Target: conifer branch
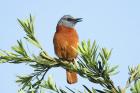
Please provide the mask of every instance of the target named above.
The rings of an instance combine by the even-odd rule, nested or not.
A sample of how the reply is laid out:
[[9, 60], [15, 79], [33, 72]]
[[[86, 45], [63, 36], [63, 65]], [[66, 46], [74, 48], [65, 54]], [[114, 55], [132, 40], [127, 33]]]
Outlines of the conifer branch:
[[[103, 90], [99, 89], [93, 89], [95, 88], [89, 89], [87, 86], [83, 85], [84, 89], [85, 89], [85, 93], [125, 93], [125, 92], [128, 87], [132, 87], [131, 88], [132, 93], [139, 93], [140, 89], [139, 84], [139, 79], [140, 75], [139, 73], [140, 68], [139, 66], [135, 68], [129, 68], [129, 72], [130, 76], [129, 80], [128, 80], [125, 88], [123, 89], [119, 87], [116, 87], [114, 83], [111, 79], [111, 76], [117, 74], [116, 70], [118, 66], [110, 66], [108, 62], [111, 55], [112, 50], [108, 50], [107, 48], [103, 48], [99, 49], [99, 46], [98, 48], [95, 40], [92, 45], [90, 40], [86, 41], [82, 41], [78, 48], [77, 53], [78, 51], [79, 56], [77, 61], [76, 62], [77, 64], [75, 65], [66, 61], [53, 57], [49, 56], [47, 52], [43, 49], [38, 40], [35, 36], [34, 21], [33, 17], [30, 14], [30, 18], [26, 20], [22, 20], [18, 19], [18, 21], [26, 34], [27, 35], [23, 38], [26, 40], [30, 43], [34, 45], [36, 47], [40, 49], [40, 52], [36, 57], [35, 54], [31, 55], [26, 50], [23, 42], [20, 40], [17, 41], [17, 45], [11, 47], [13, 51], [12, 52], [4, 50], [0, 50], [0, 63], [10, 63], [15, 64], [26, 63], [33, 68], [34, 68], [34, 72], [29, 75], [23, 76], [18, 76], [17, 83], [21, 84], [21, 93], [24, 91], [22, 90], [31, 91], [36, 91], [41, 88], [45, 88], [56, 92], [57, 93], [67, 93], [68, 90], [69, 92], [74, 93], [84, 93], [78, 90], [76, 92], [71, 89], [67, 87], [66, 86], [66, 90], [61, 88], [57, 87], [53, 80], [49, 77], [47, 81], [44, 78], [46, 74], [51, 68], [60, 67], [71, 70], [77, 72], [80, 76], [85, 78], [89, 80], [89, 82], [90, 82], [101, 85], [103, 88]], [[132, 82], [134, 82], [134, 86], [131, 86]]]

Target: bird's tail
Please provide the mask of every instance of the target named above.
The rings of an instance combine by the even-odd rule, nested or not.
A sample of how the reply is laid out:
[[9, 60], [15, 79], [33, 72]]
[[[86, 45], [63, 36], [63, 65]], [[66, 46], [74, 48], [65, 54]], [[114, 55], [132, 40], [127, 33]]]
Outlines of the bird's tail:
[[69, 84], [73, 84], [77, 82], [77, 73], [75, 72], [69, 71], [71, 70], [66, 70], [67, 81]]

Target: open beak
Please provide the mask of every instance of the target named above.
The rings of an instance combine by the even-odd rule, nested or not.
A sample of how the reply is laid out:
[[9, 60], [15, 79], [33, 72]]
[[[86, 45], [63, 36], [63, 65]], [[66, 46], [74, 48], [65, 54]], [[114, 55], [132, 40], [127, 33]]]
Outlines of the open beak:
[[77, 22], [81, 22], [83, 18], [76, 18], [75, 20], [76, 24]]

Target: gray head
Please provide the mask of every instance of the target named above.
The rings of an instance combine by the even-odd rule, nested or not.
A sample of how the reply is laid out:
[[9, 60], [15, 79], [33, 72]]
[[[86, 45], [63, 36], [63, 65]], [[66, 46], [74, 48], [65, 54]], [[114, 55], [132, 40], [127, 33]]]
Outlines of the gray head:
[[60, 20], [58, 23], [58, 25], [62, 25], [73, 28], [76, 24], [77, 22], [81, 22], [82, 20], [82, 18], [75, 18], [70, 15], [64, 15]]

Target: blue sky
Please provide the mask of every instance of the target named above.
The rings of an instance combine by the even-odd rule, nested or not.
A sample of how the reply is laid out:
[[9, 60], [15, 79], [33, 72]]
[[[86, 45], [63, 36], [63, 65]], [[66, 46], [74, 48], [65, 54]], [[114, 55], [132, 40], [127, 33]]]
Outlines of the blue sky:
[[[140, 46], [139, 42], [140, 38], [140, 12], [139, 14], [140, 6], [140, 0], [68, 0], [70, 1], [62, 0], [1, 0], [0, 3], [0, 49], [10, 50], [11, 46], [16, 44], [16, 40], [18, 40], [25, 36], [25, 35], [18, 23], [17, 18], [24, 19], [28, 17], [30, 13], [35, 17], [35, 25], [36, 35], [39, 40], [44, 48], [51, 56], [55, 56], [53, 48], [53, 44], [52, 41], [55, 30], [56, 25], [59, 19], [65, 14], [69, 14], [75, 17], [82, 17], [84, 22], [77, 24], [76, 28], [79, 34], [80, 40], [86, 40], [90, 39], [92, 41], [96, 40], [100, 47], [105, 47], [110, 49], [113, 48], [111, 59], [109, 60], [110, 64], [115, 65], [119, 65], [118, 71], [120, 71], [120, 73], [112, 77], [118, 87], [119, 85], [123, 87], [128, 77], [128, 66], [137, 65], [140, 61]], [[0, 64], [0, 71], [1, 74], [0, 79], [0, 89], [2, 93], [16, 93], [19, 88], [18, 84], [15, 83], [16, 77], [18, 75], [23, 75], [32, 72], [32, 69], [26, 65], [22, 64], [20, 65], [4, 64]], [[60, 68], [52, 69], [47, 75], [51, 74], [54, 78], [58, 85], [64, 87], [65, 85], [70, 86], [66, 84], [65, 75], [65, 71]], [[82, 88], [79, 84], [86, 84], [87, 86], [91, 86], [96, 87], [96, 86], [83, 79], [79, 77], [79, 82], [71, 87], [74, 88]], [[32, 52], [36, 52], [36, 48], [30, 48]]]

